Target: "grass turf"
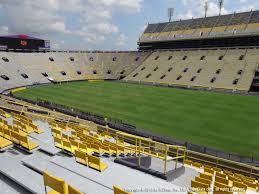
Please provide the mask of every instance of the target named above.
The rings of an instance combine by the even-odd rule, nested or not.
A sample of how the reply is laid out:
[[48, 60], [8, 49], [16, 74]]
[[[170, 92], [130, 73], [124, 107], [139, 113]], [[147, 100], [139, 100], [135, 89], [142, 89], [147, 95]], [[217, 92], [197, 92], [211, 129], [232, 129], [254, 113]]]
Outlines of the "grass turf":
[[42, 99], [75, 108], [85, 111], [122, 120], [122, 121], [150, 131], [172, 137], [179, 140], [182, 140], [228, 152], [236, 153], [247, 156], [253, 156], [259, 159], [259, 108], [257, 107], [259, 103], [259, 97], [253, 96], [244, 96], [227, 94], [186, 90], [138, 85], [129, 84], [123, 83], [107, 82], [92, 83], [88, 82], [77, 82], [57, 85], [40, 86], [15, 93], [15, 95], [31, 99]]

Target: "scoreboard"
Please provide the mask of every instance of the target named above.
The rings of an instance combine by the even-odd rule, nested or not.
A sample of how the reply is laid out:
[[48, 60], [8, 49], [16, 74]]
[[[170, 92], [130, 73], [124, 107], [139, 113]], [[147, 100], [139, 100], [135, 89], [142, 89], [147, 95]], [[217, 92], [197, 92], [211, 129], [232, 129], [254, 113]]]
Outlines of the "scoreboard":
[[15, 36], [4, 36], [0, 37], [0, 49], [14, 49], [31, 50], [50, 49], [50, 41], [46, 40], [40, 39], [35, 38], [24, 35], [19, 35]]

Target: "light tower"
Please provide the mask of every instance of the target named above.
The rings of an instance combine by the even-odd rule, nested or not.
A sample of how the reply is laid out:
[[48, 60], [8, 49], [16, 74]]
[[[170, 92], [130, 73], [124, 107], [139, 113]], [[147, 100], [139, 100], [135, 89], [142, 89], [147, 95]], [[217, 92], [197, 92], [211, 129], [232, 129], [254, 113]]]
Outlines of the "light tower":
[[170, 23], [174, 14], [174, 8], [168, 8], [168, 13], [169, 21]]
[[207, 14], [209, 6], [207, 1], [206, 1], [204, 6], [205, 12], [205, 19], [207, 16]]
[[224, 0], [219, 0], [218, 4], [219, 8], [219, 15], [221, 15], [222, 10], [224, 2]]

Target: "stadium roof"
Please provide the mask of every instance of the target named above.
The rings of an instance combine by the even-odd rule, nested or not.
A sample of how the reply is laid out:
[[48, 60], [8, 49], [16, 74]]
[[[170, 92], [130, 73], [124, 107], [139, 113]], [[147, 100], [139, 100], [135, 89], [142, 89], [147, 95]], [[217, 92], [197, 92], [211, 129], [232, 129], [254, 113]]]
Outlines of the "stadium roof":
[[181, 30], [192, 29], [200, 27], [205, 28], [210, 28], [220, 26], [227, 26], [244, 24], [251, 23], [258, 23], [259, 21], [259, 11], [250, 11], [248, 12], [234, 13], [226, 15], [214, 16], [203, 18], [194, 18], [169, 22], [156, 23], [152, 23], [148, 24], [147, 28], [146, 28], [144, 33], [151, 33], [164, 32]]

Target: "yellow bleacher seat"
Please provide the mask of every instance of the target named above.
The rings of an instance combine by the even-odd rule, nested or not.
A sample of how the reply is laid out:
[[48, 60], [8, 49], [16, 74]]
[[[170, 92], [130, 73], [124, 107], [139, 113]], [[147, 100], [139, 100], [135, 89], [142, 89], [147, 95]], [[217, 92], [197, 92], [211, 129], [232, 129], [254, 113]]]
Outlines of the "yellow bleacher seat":
[[109, 146], [104, 144], [101, 144], [101, 148], [103, 153], [110, 155], [111, 154]]
[[211, 181], [212, 181], [213, 177], [212, 175], [205, 174], [201, 173], [200, 176], [200, 178], [207, 179]]
[[26, 136], [27, 134], [27, 133], [21, 130], [19, 130], [21, 129], [15, 126], [13, 126], [13, 131], [14, 131], [20, 134], [21, 135]]
[[226, 179], [227, 175], [223, 173], [224, 174], [217, 172], [216, 171], [216, 176]]
[[11, 134], [11, 130], [8, 128], [4, 128], [3, 130], [4, 136], [3, 137], [11, 141], [12, 140], [11, 136], [12, 138]]
[[121, 154], [125, 154], [125, 147], [122, 145], [118, 145], [115, 147], [117, 147], [116, 151], [117, 149], [116, 154], [117, 156]]
[[114, 194], [134, 194], [131, 192], [127, 192], [120, 188], [116, 186], [113, 186]]
[[231, 187], [225, 184], [217, 182], [216, 183], [215, 181], [214, 186], [216, 189], [214, 190], [219, 191], [231, 191]]
[[[43, 172], [44, 185], [46, 193], [49, 194], [68, 194], [68, 187], [67, 183], [63, 180], [52, 175], [45, 171], [46, 172]], [[48, 192], [47, 189], [47, 187], [50, 187], [52, 190]]]
[[213, 167], [213, 170], [216, 172], [221, 173], [222, 171], [222, 169], [215, 167]]
[[20, 137], [19, 133], [18, 133], [14, 131], [10, 131], [11, 133], [11, 141], [16, 144], [19, 144], [20, 146]]
[[241, 182], [233, 181], [232, 186], [234, 188], [243, 189], [245, 192], [247, 190], [247, 186]]
[[30, 151], [38, 147], [38, 144], [29, 140], [27, 136], [25, 136], [19, 135], [20, 145]]
[[1, 125], [1, 126], [5, 126], [8, 125], [8, 122], [5, 120], [1, 118], [0, 117], [1, 121], [0, 119]]
[[212, 180], [211, 182], [211, 180], [198, 177], [195, 177], [195, 181], [203, 183], [210, 185], [211, 185]]
[[88, 146], [80, 142], [78, 143], [79, 145], [79, 150], [83, 151], [83, 152], [87, 153], [87, 149], [88, 151], [87, 147]]
[[12, 116], [3, 110], [1, 109], [0, 109], [0, 115], [6, 118], [10, 118]]
[[205, 164], [203, 164], [204, 169], [205, 168], [212, 169], [212, 166]]
[[185, 160], [184, 163], [185, 164], [189, 165], [190, 166], [191, 166], [193, 162], [190, 160]]
[[0, 137], [0, 149], [6, 148], [7, 147], [13, 144], [12, 142], [2, 137]]
[[228, 180], [234, 182], [232, 181], [241, 182], [243, 181], [239, 178], [234, 176], [228, 175]]
[[61, 131], [55, 128], [51, 128], [52, 135], [55, 137], [61, 138]]
[[4, 136], [3, 126], [0, 126], [0, 136]]
[[32, 123], [28, 123], [30, 124], [28, 125], [32, 130], [38, 134], [44, 133], [44, 130], [40, 128]]
[[86, 153], [82, 151], [78, 150], [75, 150], [75, 157], [77, 162], [85, 165], [88, 166], [88, 157]]
[[25, 125], [19, 121], [15, 120], [13, 120], [13, 125], [23, 131], [27, 133], [30, 133], [35, 132], [33, 130], [28, 127], [30, 126]]
[[242, 179], [242, 180], [250, 182], [252, 182], [252, 183], [256, 181], [256, 179], [251, 177], [245, 177], [243, 178]]
[[249, 189], [255, 191], [257, 191], [257, 184], [256, 183], [252, 183], [248, 181], [243, 181], [243, 182], [248, 188]]
[[233, 192], [229, 191], [214, 191], [213, 194], [233, 194]]
[[101, 146], [96, 143], [92, 143], [91, 146], [91, 148], [95, 153], [102, 154], [101, 147], [100, 149]]
[[61, 138], [57, 137], [54, 136], [54, 142], [55, 146], [61, 149], [63, 149], [62, 142]]
[[89, 167], [90, 167], [99, 171], [102, 172], [108, 168], [108, 166], [104, 163], [100, 161], [102, 160], [98, 157], [89, 155], [88, 158], [88, 163]]
[[206, 168], [204, 168], [204, 173], [210, 175], [214, 175], [214, 170], [213, 170], [209, 168], [204, 167]]
[[201, 194], [207, 194], [210, 187], [210, 185], [208, 184], [203, 183], [192, 180], [191, 183], [191, 187], [194, 192], [197, 192]]
[[69, 140], [69, 136], [63, 133], [62, 134], [62, 140], [70, 141]]
[[229, 181], [227, 179], [219, 177], [220, 176], [215, 176], [215, 182], [217, 182], [225, 185], [229, 185]]
[[117, 149], [116, 145], [114, 145], [110, 144], [109, 146], [110, 150], [110, 153], [113, 154], [117, 155]]
[[64, 140], [62, 140], [63, 150], [65, 150], [71, 153], [73, 153], [72, 147], [70, 141]]
[[202, 166], [202, 164], [198, 162], [194, 162], [193, 164], [192, 162], [192, 166], [197, 168], [201, 168]]
[[68, 194], [85, 194], [72, 186], [68, 184]]
[[79, 149], [79, 142], [74, 138], [70, 137], [69, 140], [71, 144], [72, 153], [74, 153], [76, 152], [74, 151]]

